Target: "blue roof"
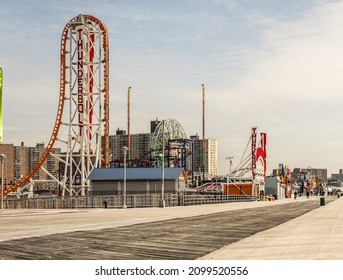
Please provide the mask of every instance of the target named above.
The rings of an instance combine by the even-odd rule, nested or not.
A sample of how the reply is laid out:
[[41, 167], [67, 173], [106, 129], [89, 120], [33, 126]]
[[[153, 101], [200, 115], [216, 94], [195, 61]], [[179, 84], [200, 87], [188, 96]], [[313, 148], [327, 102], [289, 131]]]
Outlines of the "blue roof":
[[[126, 168], [126, 176], [127, 180], [156, 180], [161, 179], [162, 175], [162, 168]], [[93, 169], [88, 178], [88, 179], [93, 180], [124, 180], [124, 168], [97, 168]], [[184, 177], [183, 169], [178, 167], [176, 168], [164, 168], [164, 179], [177, 179], [180, 177]]]

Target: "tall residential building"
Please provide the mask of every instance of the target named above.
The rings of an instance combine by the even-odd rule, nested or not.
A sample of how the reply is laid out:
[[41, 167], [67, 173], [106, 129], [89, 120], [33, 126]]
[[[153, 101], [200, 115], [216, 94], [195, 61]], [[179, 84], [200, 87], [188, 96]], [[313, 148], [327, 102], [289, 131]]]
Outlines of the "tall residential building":
[[[130, 149], [130, 159], [135, 159], [135, 160], [144, 158], [149, 154], [151, 146], [151, 133], [142, 133], [140, 134], [131, 134], [130, 137], [131, 146]], [[123, 147], [128, 145], [128, 136], [125, 131], [121, 130], [117, 130], [115, 135], [109, 135], [109, 143], [110, 157], [112, 161], [119, 160], [123, 160]]]
[[191, 136], [192, 141], [193, 145], [193, 159], [192, 159], [194, 175], [198, 180], [203, 179], [208, 180], [216, 177], [218, 168], [218, 154], [217, 139], [199, 139], [199, 136]]
[[[4, 184], [6, 185], [11, 183], [12, 181], [13, 183], [14, 175], [14, 145], [12, 144], [0, 144], [0, 154], [3, 154], [7, 157], [4, 159], [4, 163], [3, 165], [4, 169], [3, 172], [3, 176]], [[1, 171], [1, 167], [0, 169]]]
[[[20, 146], [15, 146], [12, 144], [0, 144], [0, 154], [5, 154], [6, 158], [4, 162], [4, 175], [5, 183], [10, 184], [14, 184], [20, 181], [20, 179], [30, 172], [33, 169], [40, 159], [46, 147], [40, 143], [33, 147], [26, 147], [22, 141]], [[46, 161], [43, 166], [47, 171], [53, 175], [56, 175], [59, 169], [59, 161], [55, 158], [49, 155]], [[49, 179], [46, 173], [41, 168], [31, 179], [38, 180], [44, 180]], [[61, 148], [53, 148], [52, 153], [55, 154], [61, 154]]]
[[21, 146], [14, 146], [14, 183], [18, 182], [19, 180], [29, 172], [29, 148], [24, 146], [24, 142], [21, 142]]
[[322, 169], [312, 168], [308, 167], [310, 168], [294, 168], [293, 172], [291, 174], [292, 178], [293, 178], [298, 182], [309, 180], [315, 180], [320, 183], [326, 183], [327, 181], [327, 169]]
[[[49, 155], [38, 172], [32, 177], [32, 179], [37, 180], [49, 180], [50, 178], [47, 173], [43, 170], [41, 169], [43, 168], [47, 171], [54, 176], [57, 176], [57, 174], [60, 168], [59, 165], [59, 160], [53, 156]], [[39, 143], [34, 147], [30, 147], [29, 150], [29, 170], [32, 170], [36, 165], [42, 156], [46, 148], [44, 144], [45, 143]], [[60, 154], [61, 156], [61, 149], [59, 148], [53, 148], [51, 152], [53, 154]]]
[[[152, 136], [157, 126], [161, 121], [156, 120], [150, 122], [150, 133], [146, 133], [132, 134], [130, 136], [130, 151], [128, 151], [128, 158], [134, 160], [140, 159], [144, 162], [144, 159], [149, 159], [150, 153], [152, 146]], [[125, 130], [116, 129], [116, 135], [109, 135], [109, 143], [110, 157], [112, 161], [119, 160], [123, 160], [123, 147], [128, 145], [128, 136]]]
[[339, 169], [339, 173], [337, 174], [331, 174], [331, 179], [338, 180], [342, 182], [343, 182], [343, 170], [341, 169]]
[[[49, 155], [47, 159], [47, 171], [51, 174], [55, 176], [57, 176], [58, 173], [60, 168], [59, 164], [59, 160], [56, 158], [50, 155]], [[60, 156], [62, 159], [61, 148], [53, 148], [51, 152], [52, 154], [56, 155], [60, 155]]]
[[[43, 143], [39, 143], [34, 147], [29, 147], [29, 169], [31, 170], [35, 167], [42, 156], [43, 153], [45, 149], [45, 147]], [[47, 174], [41, 169], [33, 175], [32, 179], [35, 180], [46, 180], [47, 178]], [[43, 168], [47, 169], [47, 162], [45, 162], [42, 166]]]

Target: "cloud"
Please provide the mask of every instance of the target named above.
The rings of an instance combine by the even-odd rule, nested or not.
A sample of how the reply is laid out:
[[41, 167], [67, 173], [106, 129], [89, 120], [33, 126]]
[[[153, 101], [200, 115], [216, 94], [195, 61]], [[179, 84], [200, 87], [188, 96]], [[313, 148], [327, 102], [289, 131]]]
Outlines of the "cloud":
[[[213, 123], [227, 131], [238, 131], [237, 125], [247, 132], [252, 125], [257, 125], [260, 131], [265, 131], [269, 134], [268, 148], [270, 152], [268, 159], [269, 171], [280, 162], [288, 163], [296, 167], [304, 167], [308, 165], [326, 167], [333, 172], [340, 160], [333, 159], [338, 144], [343, 134], [334, 127], [338, 127], [341, 109], [337, 102], [342, 102], [343, 85], [341, 75], [343, 71], [342, 56], [343, 40], [341, 28], [343, 21], [343, 3], [331, 2], [325, 4], [321, 3], [296, 20], [286, 20], [275, 18], [265, 20], [265, 25], [259, 36], [260, 46], [246, 53], [241, 64], [245, 66], [240, 76], [226, 91], [217, 91], [216, 96], [218, 101], [221, 95], [222, 101], [217, 104], [216, 111], [221, 112], [226, 116], [225, 120], [220, 120], [220, 113]], [[239, 153], [235, 137], [224, 144], [220, 144], [222, 153], [225, 148], [230, 153]], [[222, 158], [220, 166], [226, 166]], [[330, 138], [327, 142], [318, 142]], [[328, 161], [323, 161], [324, 157], [328, 157]], [[242, 142], [242, 153], [245, 146]]]
[[216, 4], [224, 6], [229, 12], [235, 11], [237, 9], [239, 5], [236, 0], [213, 0]]

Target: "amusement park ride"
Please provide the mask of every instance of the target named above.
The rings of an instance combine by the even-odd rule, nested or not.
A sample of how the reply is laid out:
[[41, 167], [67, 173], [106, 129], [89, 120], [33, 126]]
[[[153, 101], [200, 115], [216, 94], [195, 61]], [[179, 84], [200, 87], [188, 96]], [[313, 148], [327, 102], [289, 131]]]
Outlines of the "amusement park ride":
[[[61, 168], [58, 176], [45, 170], [51, 180], [57, 183], [62, 192], [62, 196], [84, 195], [89, 185], [88, 175], [95, 167], [109, 167], [109, 146], [108, 142], [109, 128], [109, 64], [108, 35], [106, 27], [99, 19], [90, 15], [78, 15], [69, 21], [62, 32], [60, 56], [60, 90], [57, 114], [54, 126], [48, 145], [35, 167], [16, 184], [3, 191], [5, 195], [16, 191], [27, 183], [38, 170], [43, 168], [43, 164], [49, 155], [59, 160]], [[58, 143], [66, 153], [61, 154], [52, 154], [53, 146]]]
[[[260, 133], [260, 141], [257, 145], [257, 132], [256, 134], [257, 128], [253, 126], [251, 130], [251, 135], [248, 142], [244, 152], [240, 161], [234, 169], [228, 176], [230, 178], [243, 178], [251, 175], [252, 180], [260, 179], [264, 179], [266, 175], [266, 143], [267, 137], [266, 133]], [[252, 149], [249, 151], [249, 147]]]
[[[51, 136], [47, 146], [35, 167], [16, 184], [8, 187], [4, 190], [4, 195], [16, 193], [22, 193], [23, 189], [29, 187], [29, 193], [33, 193], [32, 176], [41, 169], [48, 175], [49, 181], [53, 183], [61, 196], [85, 196], [90, 188], [88, 177], [93, 169], [103, 167], [107, 168], [110, 164], [109, 157], [109, 56], [107, 27], [97, 18], [90, 15], [78, 15], [70, 20], [63, 30], [61, 38], [60, 61], [60, 88], [57, 115]], [[187, 139], [182, 127], [173, 118], [160, 122], [152, 137], [153, 146], [149, 156], [154, 162], [155, 167], [159, 166], [159, 160], [163, 151], [163, 161], [167, 149], [167, 167], [181, 166], [188, 172], [190, 164], [190, 156], [192, 152], [192, 145], [191, 140]], [[234, 170], [227, 176], [229, 180], [238, 180], [243, 177], [249, 177], [254, 181], [265, 178], [266, 172], [266, 133], [261, 133], [261, 142], [257, 145], [256, 128], [252, 128], [252, 132], [246, 149], [240, 162]], [[51, 174], [43, 166], [49, 155], [59, 162], [59, 169], [58, 174]], [[130, 141], [130, 87], [128, 93], [128, 141]], [[204, 86], [203, 84], [203, 147], [205, 142]], [[54, 147], [59, 146], [64, 153], [56, 153]], [[128, 164], [134, 164], [128, 153]], [[252, 147], [248, 152], [249, 142]], [[127, 143], [130, 149], [130, 142]]]
[[[266, 151], [267, 137], [266, 133], [260, 133], [260, 138], [258, 143], [257, 140], [257, 127], [252, 127], [251, 131], [251, 135], [245, 150], [242, 157], [240, 161], [233, 171], [227, 175], [228, 180], [226, 188], [228, 188], [223, 191], [227, 194], [231, 193], [227, 190], [231, 187], [237, 188], [241, 191], [244, 186], [251, 186], [251, 194], [257, 195], [263, 193], [265, 189], [266, 169], [266, 158], [267, 156]], [[249, 151], [248, 147], [251, 147], [250, 151]], [[239, 184], [244, 184], [240, 186]]]
[[197, 190], [201, 192], [220, 192], [229, 195], [263, 195], [265, 190], [266, 168], [266, 158], [267, 156], [266, 151], [267, 137], [266, 133], [260, 133], [260, 138], [258, 142], [257, 137], [257, 127], [252, 127], [250, 137], [240, 160], [236, 167], [231, 172], [231, 157], [230, 160], [230, 171], [226, 176], [226, 181], [225, 183], [217, 181], [215, 182], [209, 182], [197, 187]]

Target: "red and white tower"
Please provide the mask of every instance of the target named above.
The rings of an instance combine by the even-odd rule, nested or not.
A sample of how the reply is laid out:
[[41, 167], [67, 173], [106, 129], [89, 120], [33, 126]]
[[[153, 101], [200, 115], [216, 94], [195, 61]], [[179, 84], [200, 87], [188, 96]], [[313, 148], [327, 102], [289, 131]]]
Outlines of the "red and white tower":
[[[109, 130], [109, 60], [107, 27], [98, 19], [90, 15], [78, 15], [70, 20], [63, 30], [61, 40], [60, 63], [60, 89], [57, 114], [53, 130], [48, 144], [36, 166], [15, 185], [7, 189], [5, 194], [16, 191], [27, 183], [35, 173], [42, 169], [48, 174], [49, 179], [57, 184], [62, 196], [85, 195], [90, 188], [89, 174], [95, 167], [109, 167], [109, 144], [108, 140]], [[59, 161], [59, 169], [53, 175], [42, 167], [49, 155]], [[53, 147], [61, 147], [62, 154], [52, 154]]]
[[[66, 143], [66, 156], [62, 159], [63, 182], [63, 196], [67, 190], [70, 196], [76, 194], [83, 196], [90, 187], [90, 183], [88, 177], [90, 173], [94, 168], [102, 166], [108, 166], [108, 126], [109, 120], [108, 113], [108, 39], [107, 30], [101, 21], [92, 16], [86, 15], [79, 15], [71, 20], [66, 26], [62, 35], [61, 54], [61, 83], [65, 83], [65, 98], [67, 102], [65, 105], [67, 110], [66, 119], [61, 124], [68, 132], [63, 139], [58, 139], [61, 143]], [[104, 135], [104, 147], [102, 147], [102, 135]]]

